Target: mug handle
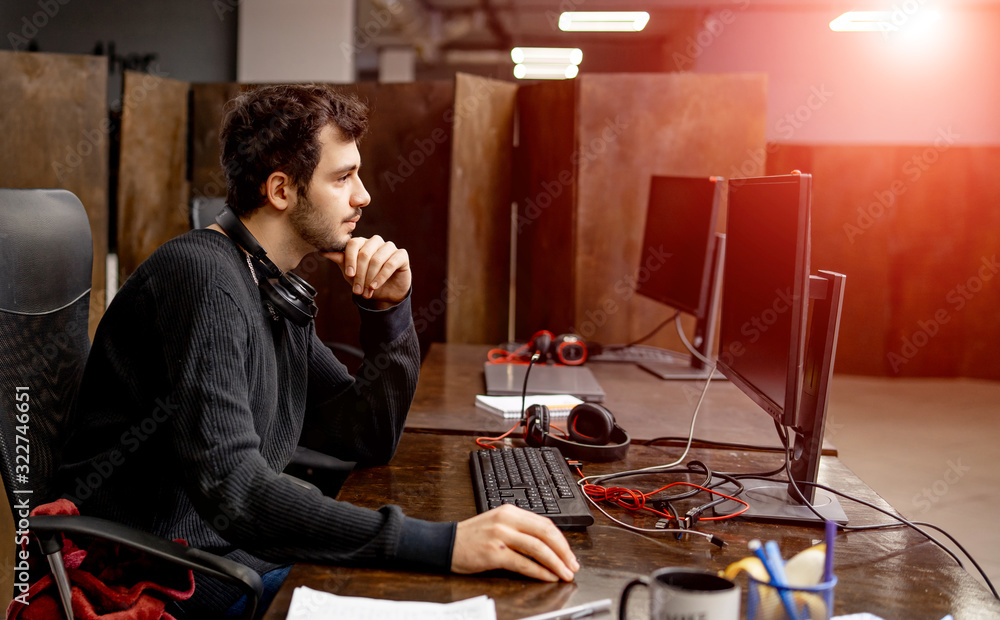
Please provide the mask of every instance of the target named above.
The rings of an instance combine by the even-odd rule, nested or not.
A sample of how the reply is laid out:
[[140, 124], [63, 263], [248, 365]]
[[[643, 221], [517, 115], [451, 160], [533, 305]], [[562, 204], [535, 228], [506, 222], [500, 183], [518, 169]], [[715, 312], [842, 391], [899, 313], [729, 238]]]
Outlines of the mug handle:
[[649, 587], [649, 579], [645, 577], [640, 577], [632, 580], [626, 585], [622, 592], [620, 600], [618, 616], [619, 620], [625, 620], [626, 616], [625, 615], [626, 611], [627, 599], [630, 591], [634, 586], [641, 585]]

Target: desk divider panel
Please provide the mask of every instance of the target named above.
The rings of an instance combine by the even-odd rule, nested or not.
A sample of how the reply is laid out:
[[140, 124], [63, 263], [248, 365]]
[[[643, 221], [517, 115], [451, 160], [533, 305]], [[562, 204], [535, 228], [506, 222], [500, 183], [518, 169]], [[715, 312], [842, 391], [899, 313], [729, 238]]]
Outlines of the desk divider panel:
[[[1000, 146], [956, 148], [956, 152], [965, 154], [966, 168], [959, 173], [966, 179], [960, 186], [962, 193], [956, 196], [952, 186], [946, 179], [934, 188], [936, 194], [950, 197], [948, 205], [964, 205], [966, 214], [963, 235], [966, 243], [963, 249], [964, 259], [959, 276], [945, 287], [950, 293], [950, 287], [965, 286], [971, 294], [975, 278], [979, 278], [983, 288], [962, 308], [962, 319], [965, 325], [964, 340], [960, 347], [963, 354], [957, 375], [1000, 380], [1000, 356], [997, 351], [997, 345], [1000, 341], [1000, 273], [995, 272], [1000, 248], [1000, 209], [996, 209], [996, 197], [1000, 195], [1000, 179], [996, 172], [1000, 167]], [[946, 303], [958, 315], [957, 302], [949, 301], [946, 294]], [[946, 333], [939, 338], [950, 338]]]
[[220, 163], [221, 150], [219, 140], [226, 103], [250, 86], [234, 83], [202, 83], [191, 85], [190, 102], [191, 117], [189, 143], [191, 198], [205, 198], [226, 197], [227, 185]]
[[[533, 199], [545, 194], [545, 188], [562, 187], [560, 207], [534, 208], [538, 216], [518, 237], [519, 258], [517, 321], [519, 338], [528, 338], [534, 330], [574, 331], [587, 339], [607, 344], [628, 342], [644, 334], [670, 315], [671, 309], [634, 294], [634, 279], [641, 276], [640, 266], [640, 254], [651, 175], [700, 176], [758, 176], [764, 173], [766, 102], [766, 77], [758, 74], [706, 75], [678, 73], [582, 75], [573, 86], [551, 85], [553, 89], [573, 89], [572, 95], [556, 103], [527, 93], [536, 87], [528, 87], [518, 103], [522, 145], [528, 144], [527, 127], [558, 125], [560, 138], [531, 143], [531, 158], [522, 157], [525, 167], [550, 159], [561, 163], [528, 173], [528, 191], [518, 195]], [[666, 329], [649, 343], [679, 349], [671, 330]]]
[[189, 184], [186, 178], [188, 146], [188, 83], [127, 70], [124, 77], [118, 187], [117, 218], [119, 281], [123, 282], [162, 243], [189, 230]]
[[514, 118], [517, 89], [515, 84], [459, 73], [455, 82], [454, 126], [448, 223], [448, 240], [447, 290], [438, 304], [442, 311], [447, 303], [447, 341], [462, 343], [498, 343], [506, 340], [510, 293], [511, 168], [513, 159]]
[[576, 313], [576, 213], [578, 187], [576, 147], [577, 105], [577, 82], [573, 80], [530, 85], [519, 88], [517, 99], [518, 146], [515, 151], [513, 191], [517, 205], [516, 227], [517, 237], [515, 337], [526, 341], [537, 330], [548, 329], [561, 333], [574, 324]]
[[103, 313], [106, 300], [105, 281], [107, 248], [108, 206], [109, 134], [112, 128], [107, 109], [108, 59], [94, 56], [0, 51], [0, 133], [5, 148], [0, 149], [0, 187], [17, 188], [61, 188], [73, 192], [86, 208], [91, 228], [94, 252], [89, 328], [91, 339]]
[[[370, 129], [360, 145], [361, 177], [371, 197], [371, 204], [365, 208], [355, 234], [366, 237], [377, 234], [408, 251], [413, 272], [412, 308], [423, 354], [433, 341], [444, 341], [447, 311], [440, 300], [447, 297], [448, 225], [449, 184], [451, 163], [454, 86], [452, 80], [396, 84], [360, 83], [345, 87], [368, 104], [370, 111]], [[298, 272], [320, 290], [317, 330], [322, 339], [358, 344], [359, 317], [352, 307], [350, 290], [337, 265], [315, 255], [305, 259]]]
[[848, 275], [836, 364], [837, 373], [892, 376], [963, 376], [1000, 380], [1000, 360], [995, 351], [1000, 334], [996, 308], [1000, 307], [1000, 286], [990, 266], [1000, 244], [1000, 215], [993, 206], [1000, 184], [993, 171], [1000, 165], [1000, 149], [993, 147], [965, 147], [933, 142], [925, 145], [801, 145], [769, 144], [768, 174], [786, 173], [794, 167], [813, 174], [812, 269], [830, 269]]

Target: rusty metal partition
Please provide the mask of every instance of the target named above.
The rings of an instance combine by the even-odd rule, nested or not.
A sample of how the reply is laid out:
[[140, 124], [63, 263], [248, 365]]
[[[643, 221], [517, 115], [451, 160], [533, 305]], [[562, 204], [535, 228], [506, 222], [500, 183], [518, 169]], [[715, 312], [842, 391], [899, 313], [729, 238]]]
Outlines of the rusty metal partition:
[[0, 186], [14, 188], [61, 188], [73, 192], [85, 206], [91, 226], [94, 251], [90, 320], [90, 334], [92, 338], [106, 302], [105, 265], [107, 256], [109, 141], [112, 125], [107, 113], [107, 59], [90, 56], [0, 51], [0, 133], [3, 137], [4, 148], [0, 149]]

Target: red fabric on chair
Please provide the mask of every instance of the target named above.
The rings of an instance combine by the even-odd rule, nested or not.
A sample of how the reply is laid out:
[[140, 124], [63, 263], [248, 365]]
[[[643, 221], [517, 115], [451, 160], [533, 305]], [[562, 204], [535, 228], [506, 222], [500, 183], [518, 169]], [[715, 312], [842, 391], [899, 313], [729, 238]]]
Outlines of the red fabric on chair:
[[[84, 550], [63, 536], [63, 559], [72, 589], [72, 604], [75, 617], [85, 620], [173, 620], [172, 616], [164, 611], [166, 604], [174, 600], [186, 600], [193, 594], [195, 585], [192, 571], [118, 544], [96, 539]], [[61, 601], [51, 574], [47, 574], [31, 586], [26, 594], [15, 597], [7, 611], [7, 620], [51, 620], [63, 617]], [[34, 509], [31, 515], [79, 515], [78, 508], [70, 501], [61, 499]], [[29, 560], [33, 565], [48, 566], [41, 552], [34, 548]]]

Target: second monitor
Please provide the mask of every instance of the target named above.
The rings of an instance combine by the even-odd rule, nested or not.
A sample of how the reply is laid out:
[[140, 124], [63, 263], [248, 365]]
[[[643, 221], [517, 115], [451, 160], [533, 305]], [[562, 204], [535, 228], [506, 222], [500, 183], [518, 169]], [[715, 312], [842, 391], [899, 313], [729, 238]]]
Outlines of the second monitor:
[[[664, 379], [703, 379], [708, 377], [709, 367], [704, 361], [712, 357], [719, 307], [725, 249], [725, 236], [716, 232], [723, 182], [720, 177], [690, 177], [652, 176], [643, 243], [642, 257], [654, 252], [666, 256], [663, 267], [650, 271], [648, 278], [637, 285], [637, 292], [694, 317], [696, 321], [690, 355], [678, 354], [675, 361], [646, 361], [639, 365]], [[712, 378], [723, 378], [719, 372]]]

